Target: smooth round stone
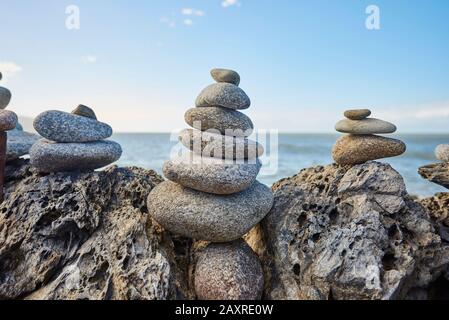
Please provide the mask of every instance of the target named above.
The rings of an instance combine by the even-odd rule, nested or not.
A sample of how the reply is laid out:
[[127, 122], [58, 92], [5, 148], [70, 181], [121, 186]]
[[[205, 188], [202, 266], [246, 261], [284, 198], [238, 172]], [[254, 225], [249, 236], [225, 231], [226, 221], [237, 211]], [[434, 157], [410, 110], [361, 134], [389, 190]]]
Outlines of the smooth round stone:
[[15, 128], [16, 130], [23, 131], [23, 126], [19, 123], [18, 122]]
[[214, 242], [226, 242], [240, 238], [264, 218], [271, 208], [273, 203], [273, 194], [268, 187], [256, 181], [247, 189], [241, 192], [229, 195], [219, 195], [207, 193], [188, 188], [171, 181], [164, 181], [155, 187], [151, 192], [148, 198], [148, 209], [151, 216], [164, 228], [169, 231], [186, 237]]
[[240, 75], [235, 71], [227, 69], [216, 68], [211, 70], [211, 75], [214, 80], [219, 83], [229, 83], [233, 84], [237, 86], [240, 84]]
[[261, 299], [264, 285], [263, 271], [259, 260], [257, 256], [249, 246], [242, 240], [238, 240], [228, 243], [216, 243], [210, 244], [200, 253], [195, 267], [194, 282], [196, 294], [199, 300], [257, 300]]
[[42, 139], [33, 145], [30, 151], [30, 160], [32, 165], [42, 172], [55, 172], [78, 171], [88, 171], [104, 167], [118, 160], [122, 153], [122, 149], [118, 143], [111, 141], [101, 141], [85, 143], [58, 143]]
[[397, 130], [396, 126], [388, 122], [382, 120], [371, 118], [360, 120], [353, 120], [345, 119], [338, 122], [335, 127], [336, 130], [343, 133], [358, 134], [382, 134], [393, 133]]
[[112, 135], [112, 128], [106, 124], [86, 117], [72, 114], [65, 112], [52, 110], [41, 113], [34, 119], [34, 127], [41, 136], [50, 140], [60, 142], [72, 142], [76, 143], [81, 142], [91, 142], [106, 139]]
[[41, 137], [35, 134], [30, 133], [22, 131], [16, 128], [16, 129], [7, 132], [7, 161], [11, 161], [19, 158], [22, 156], [29, 154], [29, 152], [34, 143], [38, 141]]
[[79, 105], [78, 107], [74, 109], [71, 113], [77, 115], [97, 120], [96, 114], [95, 113], [92, 109], [88, 107], [83, 105]]
[[16, 114], [14, 112], [7, 110], [0, 110], [0, 131], [6, 131], [15, 129], [16, 126], [18, 122], [18, 118]]
[[0, 88], [0, 109], [5, 109], [8, 105], [11, 99], [11, 92], [7, 88], [1, 87]]
[[257, 158], [252, 161], [243, 161], [225, 160], [205, 157], [201, 157], [190, 152], [182, 155], [165, 162], [163, 169], [164, 176], [171, 181], [176, 182], [184, 186], [200, 191], [216, 194], [230, 194], [242, 191], [250, 187], [255, 181], [261, 167], [261, 163]]
[[253, 159], [262, 156], [264, 152], [263, 147], [257, 142], [246, 138], [226, 136], [218, 134], [190, 129], [185, 129], [180, 132], [179, 139], [183, 145], [195, 153], [204, 157], [212, 157], [220, 159]]
[[349, 165], [360, 164], [368, 161], [401, 155], [406, 151], [406, 146], [402, 141], [395, 139], [372, 135], [347, 135], [337, 140], [336, 144], [334, 145], [332, 154], [336, 163], [343, 165]]
[[204, 107], [219, 106], [236, 110], [240, 110], [249, 108], [251, 103], [250, 99], [242, 89], [237, 86], [233, 84], [227, 83], [215, 83], [205, 88], [199, 95], [196, 100], [196, 107]]
[[218, 130], [223, 135], [245, 137], [251, 135], [254, 127], [252, 122], [249, 117], [242, 113], [241, 112], [221, 107], [208, 107], [206, 108], [193, 108], [188, 110], [185, 114], [185, 120], [187, 124], [196, 129], [203, 131], [214, 129]]
[[351, 110], [348, 110], [344, 112], [344, 116], [349, 119], [352, 120], [361, 120], [366, 118], [370, 116], [371, 115], [371, 111], [368, 109], [355, 109]]
[[437, 159], [444, 162], [449, 162], [449, 144], [440, 144], [442, 145], [438, 145], [435, 150], [435, 154]]

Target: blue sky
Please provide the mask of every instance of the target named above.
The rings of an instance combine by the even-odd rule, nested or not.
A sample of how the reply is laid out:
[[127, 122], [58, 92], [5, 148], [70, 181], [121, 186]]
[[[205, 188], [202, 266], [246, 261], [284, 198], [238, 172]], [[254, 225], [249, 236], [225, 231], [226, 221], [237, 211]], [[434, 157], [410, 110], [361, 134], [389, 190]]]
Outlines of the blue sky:
[[[372, 108], [373, 116], [394, 122], [398, 127], [398, 132], [449, 132], [449, 1], [399, 0], [392, 1], [318, 0], [145, 0], [140, 1], [104, 0], [65, 1], [61, 0], [0, 0], [1, 42], [0, 69], [7, 77], [0, 84], [11, 89], [14, 98], [9, 108], [21, 115], [32, 116], [49, 109], [71, 110], [80, 103], [93, 107], [101, 120], [110, 123], [116, 131], [169, 131], [187, 126], [183, 120], [184, 111], [193, 106], [200, 89], [213, 82], [208, 73], [213, 66], [236, 69], [242, 77], [241, 86], [252, 99], [252, 107], [245, 111], [259, 128], [293, 132], [331, 132], [345, 109], [356, 107]], [[380, 8], [380, 30], [369, 30], [365, 27], [366, 7], [373, 4]], [[80, 10], [80, 30], [68, 30], [65, 25], [67, 5], [77, 5]]]

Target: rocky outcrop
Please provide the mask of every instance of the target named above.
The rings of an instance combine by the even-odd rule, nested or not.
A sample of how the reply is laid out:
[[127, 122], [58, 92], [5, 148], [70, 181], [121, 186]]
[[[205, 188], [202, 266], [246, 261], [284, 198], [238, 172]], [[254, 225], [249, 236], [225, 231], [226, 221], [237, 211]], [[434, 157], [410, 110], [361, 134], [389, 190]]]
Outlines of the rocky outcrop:
[[402, 177], [387, 164], [370, 162], [352, 167], [332, 165], [305, 169], [295, 176], [279, 181], [273, 185], [275, 199], [273, 208], [262, 224], [267, 253], [263, 256], [266, 280], [265, 299], [419, 299], [432, 298], [434, 284], [446, 281], [449, 262], [449, 245], [447, 239], [439, 234], [438, 224], [431, 219], [424, 208], [408, 195]]
[[449, 189], [449, 163], [435, 163], [437, 164], [432, 164], [420, 167], [418, 171], [419, 174], [425, 179]]
[[147, 216], [146, 198], [151, 189], [163, 179], [154, 172], [134, 167], [126, 168], [110, 167], [103, 171], [87, 173], [61, 173], [46, 175], [39, 174], [24, 160], [18, 160], [9, 164], [6, 170], [6, 200], [0, 207], [0, 299], [187, 299], [192, 297], [192, 293], [188, 291], [184, 269], [188, 258], [188, 245], [181, 239], [173, 238]]

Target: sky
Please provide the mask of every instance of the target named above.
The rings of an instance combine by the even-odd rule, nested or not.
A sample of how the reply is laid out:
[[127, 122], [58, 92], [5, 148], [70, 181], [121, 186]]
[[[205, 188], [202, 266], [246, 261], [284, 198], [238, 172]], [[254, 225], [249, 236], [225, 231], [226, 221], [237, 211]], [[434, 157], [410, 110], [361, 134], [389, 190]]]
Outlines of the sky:
[[[71, 111], [80, 103], [92, 107], [100, 120], [109, 123], [116, 132], [167, 132], [185, 127], [184, 112], [193, 106], [199, 91], [213, 82], [208, 71], [215, 67], [235, 69], [241, 76], [241, 88], [251, 97], [252, 105], [245, 112], [259, 129], [276, 129], [282, 132], [333, 132], [335, 123], [342, 118], [343, 111], [352, 108], [371, 108], [374, 117], [393, 122], [398, 126], [398, 133], [449, 133], [449, 1], [399, 0], [339, 0], [120, 0], [0, 0], [0, 71], [5, 75], [0, 84], [10, 89], [14, 95], [9, 108], [22, 116], [34, 117], [41, 112], [52, 109]], [[373, 5], [378, 9], [379, 28], [367, 28], [367, 22], [373, 21], [373, 12], [366, 9]], [[79, 29], [73, 29], [73, 11], [66, 12], [72, 5], [79, 9]]]

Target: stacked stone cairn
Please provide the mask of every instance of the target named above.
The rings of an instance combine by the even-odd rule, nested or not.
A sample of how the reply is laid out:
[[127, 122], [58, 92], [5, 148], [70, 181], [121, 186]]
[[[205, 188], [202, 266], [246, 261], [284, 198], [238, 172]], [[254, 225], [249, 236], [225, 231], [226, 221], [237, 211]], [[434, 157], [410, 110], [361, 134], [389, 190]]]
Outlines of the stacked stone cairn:
[[211, 74], [216, 83], [207, 87], [201, 92], [196, 101], [196, 108], [189, 109], [185, 115], [185, 120], [193, 129], [182, 130], [179, 139], [184, 148], [163, 165], [163, 173], [168, 180], [160, 184], [153, 189], [148, 198], [148, 208], [151, 216], [163, 227], [173, 233], [190, 238], [210, 242], [198, 256], [194, 275], [197, 298], [201, 300], [238, 300], [242, 299], [253, 300], [261, 298], [263, 287], [263, 276], [260, 261], [254, 252], [241, 238], [264, 218], [273, 205], [273, 195], [270, 189], [256, 180], [261, 164], [259, 158], [263, 153], [263, 148], [255, 141], [248, 139], [253, 130], [253, 124], [247, 116], [237, 110], [249, 109], [250, 100], [243, 90], [239, 88], [240, 77], [236, 71], [222, 69], [213, 69]]
[[449, 163], [449, 144], [441, 144], [437, 146], [435, 150], [435, 155], [437, 159], [445, 163]]
[[344, 113], [346, 119], [339, 121], [334, 128], [339, 132], [349, 134], [339, 138], [333, 148], [332, 154], [336, 163], [342, 165], [354, 165], [364, 163], [368, 161], [401, 155], [405, 152], [406, 146], [402, 141], [377, 135], [378, 134], [388, 134], [393, 133], [397, 130], [395, 125], [385, 121], [373, 118], [369, 118], [371, 111], [367, 109], [358, 109], [354, 110], [349, 110]]
[[54, 110], [43, 112], [36, 117], [33, 124], [35, 129], [44, 139], [41, 139], [34, 144], [30, 151], [30, 160], [32, 165], [40, 171], [45, 173], [58, 172], [83, 171], [90, 171], [104, 167], [118, 160], [122, 153], [121, 147], [118, 143], [104, 139], [109, 138], [112, 134], [112, 129], [108, 124], [98, 121], [94, 112], [91, 108], [81, 105], [70, 113]]

